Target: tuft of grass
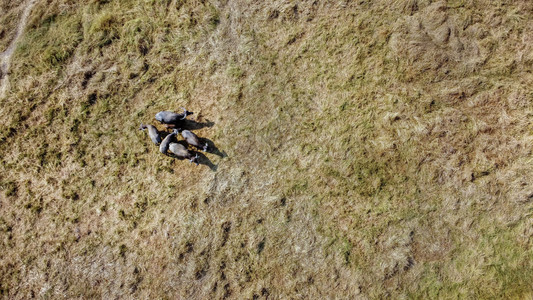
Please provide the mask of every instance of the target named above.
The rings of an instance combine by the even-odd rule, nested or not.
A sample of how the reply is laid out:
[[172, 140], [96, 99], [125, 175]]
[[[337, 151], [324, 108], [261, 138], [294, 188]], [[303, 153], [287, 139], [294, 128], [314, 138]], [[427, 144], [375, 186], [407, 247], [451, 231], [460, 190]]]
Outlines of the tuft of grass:
[[110, 45], [113, 41], [119, 37], [118, 29], [117, 29], [119, 22], [114, 14], [108, 11], [104, 11], [93, 18], [91, 24], [86, 33], [93, 45], [100, 48], [106, 46]]
[[6, 181], [8, 182], [3, 182], [0, 186], [4, 192], [6, 197], [12, 197], [17, 195], [18, 190], [18, 186], [16, 182], [12, 181]]

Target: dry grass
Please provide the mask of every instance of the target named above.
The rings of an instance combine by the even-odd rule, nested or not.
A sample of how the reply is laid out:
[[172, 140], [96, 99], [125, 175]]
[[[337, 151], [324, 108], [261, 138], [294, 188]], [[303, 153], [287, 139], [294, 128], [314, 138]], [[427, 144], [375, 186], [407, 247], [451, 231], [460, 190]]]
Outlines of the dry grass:
[[[528, 1], [442, 1], [300, 2], [190, 1], [167, 0], [89, 1], [53, 0], [37, 2], [12, 62], [11, 91], [0, 102], [0, 235], [4, 252], [0, 260], [0, 294], [6, 298], [240, 298], [529, 298], [533, 291], [533, 217], [532, 123], [533, 5]], [[155, 122], [152, 115], [163, 109], [179, 110], [180, 105], [196, 113], [192, 119], [206, 126], [194, 132], [214, 142], [220, 152], [205, 155], [200, 167], [160, 155], [144, 133], [137, 130], [139, 123]], [[1, 5], [14, 16], [21, 7]]]

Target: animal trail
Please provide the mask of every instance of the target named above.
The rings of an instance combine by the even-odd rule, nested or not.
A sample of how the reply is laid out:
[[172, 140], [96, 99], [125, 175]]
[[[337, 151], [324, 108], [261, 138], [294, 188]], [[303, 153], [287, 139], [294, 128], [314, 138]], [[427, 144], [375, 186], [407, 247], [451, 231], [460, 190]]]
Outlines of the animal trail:
[[9, 71], [11, 62], [11, 58], [15, 49], [17, 43], [25, 28], [31, 10], [37, 1], [35, 0], [29, 0], [23, 12], [20, 23], [17, 25], [15, 37], [8, 47], [4, 52], [0, 53], [0, 98], [4, 98], [6, 94], [10, 87], [9, 80]]

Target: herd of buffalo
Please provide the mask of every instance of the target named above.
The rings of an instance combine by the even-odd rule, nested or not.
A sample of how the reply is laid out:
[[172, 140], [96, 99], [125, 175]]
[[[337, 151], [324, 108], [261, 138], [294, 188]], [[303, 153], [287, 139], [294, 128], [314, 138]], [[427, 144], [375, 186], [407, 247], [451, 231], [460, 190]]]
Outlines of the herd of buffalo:
[[155, 119], [165, 125], [167, 129], [172, 129], [172, 132], [167, 135], [162, 139], [162, 132], [158, 131], [156, 127], [150, 124], [146, 125], [141, 123], [140, 130], [147, 129], [150, 139], [157, 145], [159, 145], [159, 149], [162, 154], [169, 155], [168, 151], [180, 159], [188, 159], [198, 165], [198, 154], [194, 155], [187, 147], [182, 144], [177, 142], [177, 137], [180, 133], [188, 144], [204, 151], [208, 151], [208, 144], [201, 142], [197, 135], [189, 130], [182, 129], [180, 126], [187, 116], [193, 114], [192, 112], [188, 111], [183, 107], [183, 113], [176, 113], [169, 111], [163, 111], [159, 112], [155, 115]]

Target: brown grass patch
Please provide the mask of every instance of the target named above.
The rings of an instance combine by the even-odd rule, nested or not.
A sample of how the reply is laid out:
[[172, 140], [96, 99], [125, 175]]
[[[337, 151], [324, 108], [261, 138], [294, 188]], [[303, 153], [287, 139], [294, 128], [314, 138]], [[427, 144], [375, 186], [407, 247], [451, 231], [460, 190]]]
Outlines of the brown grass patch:
[[[0, 293], [7, 298], [53, 297], [216, 298], [458, 298], [530, 297], [533, 274], [532, 258], [531, 115], [531, 10], [530, 2], [382, 1], [352, 3], [207, 1], [54, 1], [36, 4], [28, 29], [14, 55], [11, 91], [0, 102], [0, 235], [5, 253], [0, 260]], [[194, 132], [215, 144], [219, 152], [205, 154], [199, 167], [161, 155], [138, 126], [140, 122], [156, 124], [152, 117], [160, 110], [178, 110], [181, 105], [196, 113], [191, 118], [201, 125]]]

